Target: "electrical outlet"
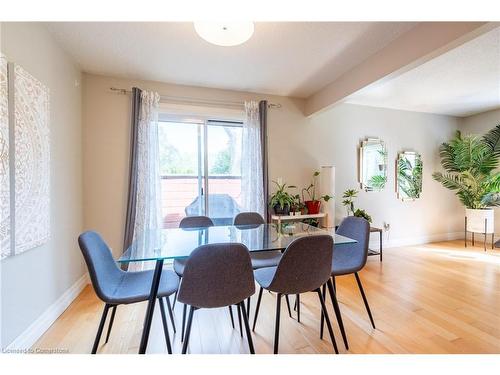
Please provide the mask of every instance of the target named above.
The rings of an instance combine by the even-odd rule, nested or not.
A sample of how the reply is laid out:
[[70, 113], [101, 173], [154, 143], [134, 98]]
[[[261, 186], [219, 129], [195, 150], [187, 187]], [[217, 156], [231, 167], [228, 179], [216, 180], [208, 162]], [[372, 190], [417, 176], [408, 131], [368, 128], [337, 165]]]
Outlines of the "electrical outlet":
[[390, 224], [385, 222], [384, 221], [383, 227], [384, 225], [384, 229], [386, 232], [390, 231]]

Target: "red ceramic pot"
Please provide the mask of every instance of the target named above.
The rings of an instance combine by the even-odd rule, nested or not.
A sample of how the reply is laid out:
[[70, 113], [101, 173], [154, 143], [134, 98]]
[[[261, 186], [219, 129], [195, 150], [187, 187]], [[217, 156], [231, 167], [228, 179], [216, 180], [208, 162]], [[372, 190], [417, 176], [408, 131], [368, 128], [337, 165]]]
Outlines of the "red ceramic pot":
[[308, 214], [318, 214], [320, 210], [321, 202], [316, 200], [314, 201], [305, 201], [306, 206], [307, 208]]

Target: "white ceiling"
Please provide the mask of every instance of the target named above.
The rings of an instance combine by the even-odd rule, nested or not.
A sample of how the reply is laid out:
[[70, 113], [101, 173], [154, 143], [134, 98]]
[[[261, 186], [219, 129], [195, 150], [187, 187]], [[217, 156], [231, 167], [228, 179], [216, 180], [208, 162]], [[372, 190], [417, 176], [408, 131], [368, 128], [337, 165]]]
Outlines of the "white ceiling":
[[85, 72], [138, 79], [272, 94], [297, 97], [308, 97], [416, 25], [416, 23], [366, 22], [319, 22], [255, 23], [255, 34], [243, 45], [232, 47], [221, 47], [209, 44], [196, 34], [192, 22], [136, 23], [105, 23], [46, 23], [49, 30]]
[[382, 80], [366, 87], [346, 98], [345, 102], [357, 104], [413, 111], [435, 113], [463, 117], [500, 107], [500, 28], [496, 28], [407, 72], [388, 80]]

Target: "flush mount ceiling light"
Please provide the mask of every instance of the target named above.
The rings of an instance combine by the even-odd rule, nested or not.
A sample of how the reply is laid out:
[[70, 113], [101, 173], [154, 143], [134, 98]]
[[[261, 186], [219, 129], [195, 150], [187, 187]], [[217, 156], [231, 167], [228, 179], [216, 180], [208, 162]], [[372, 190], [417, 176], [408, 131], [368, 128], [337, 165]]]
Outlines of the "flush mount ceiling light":
[[252, 35], [254, 31], [254, 26], [253, 22], [194, 22], [195, 29], [201, 38], [213, 44], [220, 46], [233, 46], [241, 44], [247, 41]]

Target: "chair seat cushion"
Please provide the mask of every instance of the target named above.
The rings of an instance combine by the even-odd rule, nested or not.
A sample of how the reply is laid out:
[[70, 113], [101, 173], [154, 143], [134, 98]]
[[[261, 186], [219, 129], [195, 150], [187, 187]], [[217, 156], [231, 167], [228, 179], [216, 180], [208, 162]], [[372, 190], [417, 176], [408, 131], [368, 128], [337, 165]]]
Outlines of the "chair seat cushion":
[[276, 267], [278, 264], [283, 254], [279, 251], [265, 251], [263, 252], [251, 252], [250, 254], [253, 270], [269, 267]]
[[183, 258], [181, 259], [175, 259], [173, 263], [173, 267], [176, 274], [180, 277], [182, 277], [184, 273], [184, 269], [187, 262], [188, 258]]
[[268, 288], [272, 281], [276, 272], [277, 268], [278, 267], [269, 267], [265, 268], [261, 268], [254, 271], [254, 275], [255, 279], [260, 286], [266, 289]]
[[[152, 269], [147, 271], [133, 272], [124, 272], [120, 282], [113, 292], [113, 294], [107, 303], [114, 304], [127, 304], [145, 301], [149, 298], [154, 272]], [[171, 295], [176, 292], [179, 286], [179, 277], [172, 271], [163, 269], [158, 292], [158, 297], [166, 297]]]
[[332, 276], [337, 276], [355, 273], [362, 268], [359, 257], [353, 256], [352, 252], [347, 249], [335, 249], [333, 254], [332, 267]]

